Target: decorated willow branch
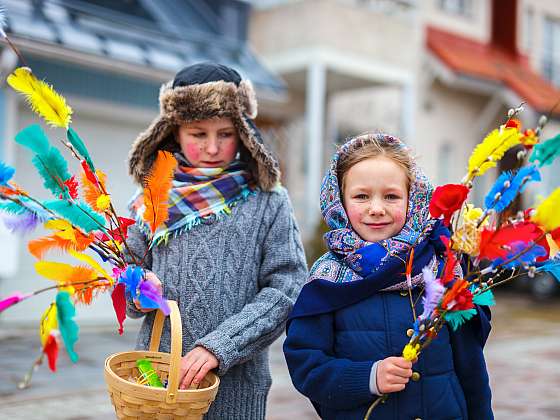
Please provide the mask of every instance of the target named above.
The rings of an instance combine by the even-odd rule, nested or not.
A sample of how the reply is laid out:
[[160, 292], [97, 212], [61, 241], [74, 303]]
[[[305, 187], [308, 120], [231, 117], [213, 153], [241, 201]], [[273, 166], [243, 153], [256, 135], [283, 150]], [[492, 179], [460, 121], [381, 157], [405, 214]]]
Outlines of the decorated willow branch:
[[[30, 382], [32, 373], [47, 356], [50, 370], [55, 371], [61, 341], [73, 363], [79, 359], [73, 348], [78, 339], [79, 327], [75, 321], [76, 303], [90, 305], [99, 293], [110, 292], [119, 327], [119, 334], [123, 333], [127, 297], [138, 301], [145, 308], [160, 308], [168, 314], [169, 309], [159, 290], [150, 282], [145, 280], [145, 273], [141, 267], [145, 256], [134, 255], [128, 248], [126, 242], [128, 231], [134, 220], [118, 216], [107, 188], [107, 178], [104, 172], [96, 168], [85, 144], [71, 125], [72, 110], [64, 98], [47, 83], [38, 79], [29, 67], [20, 67], [7, 77], [7, 84], [24, 96], [31, 109], [43, 119], [49, 127], [64, 129], [66, 137], [61, 143], [79, 163], [78, 172], [73, 174], [59, 149], [53, 146], [40, 125], [30, 125], [16, 135], [15, 142], [31, 151], [33, 164], [41, 178], [44, 186], [52, 195], [52, 199], [40, 199], [32, 196], [13, 181], [15, 169], [0, 161], [0, 212], [4, 213], [4, 223], [11, 232], [19, 234], [29, 233], [42, 224], [50, 234], [28, 241], [28, 250], [37, 260], [35, 267], [38, 274], [56, 283], [51, 286], [27, 293], [16, 292], [0, 300], [0, 312], [41, 293], [56, 291], [55, 297], [43, 313], [40, 322], [41, 353], [20, 385], [25, 388]], [[177, 160], [169, 153], [160, 151], [152, 170], [145, 180], [144, 200], [146, 209], [143, 218], [153, 236], [168, 219], [168, 193]], [[75, 265], [43, 259], [54, 251], [64, 252], [75, 259]], [[9, 40], [4, 31], [0, 29], [0, 34], [23, 61], [21, 54]], [[112, 268], [107, 272], [103, 264], [109, 264]], [[88, 251], [98, 258], [93, 258]]]
[[[547, 271], [560, 280], [560, 259], [558, 254], [560, 239], [560, 187], [555, 190], [534, 208], [519, 212], [512, 217], [506, 217], [516, 197], [523, 193], [528, 183], [541, 181], [540, 168], [551, 164], [560, 154], [560, 135], [540, 143], [540, 136], [548, 118], [542, 116], [536, 129], [521, 130], [521, 123], [512, 117], [521, 111], [520, 107], [509, 111], [506, 123], [491, 132], [474, 150], [468, 161], [468, 171], [460, 184], [449, 184], [437, 187], [432, 196], [429, 209], [432, 218], [441, 218], [451, 231], [451, 239], [441, 238], [446, 245], [443, 267], [438, 278], [428, 266], [423, 269], [424, 288], [422, 301], [424, 310], [416, 318], [409, 332], [410, 340], [401, 353], [404, 358], [414, 362], [447, 323], [453, 331], [477, 314], [476, 305], [490, 306], [496, 304], [491, 289], [506, 283], [523, 274], [533, 277], [538, 272]], [[497, 164], [507, 151], [515, 147], [522, 147], [516, 156], [521, 165], [517, 170], [502, 172], [484, 199], [484, 209], [466, 203], [475, 179]], [[381, 395], [370, 407], [364, 419], [369, 418], [373, 409], [389, 395]], [[406, 272], [409, 277], [414, 257], [413, 248], [408, 259]]]

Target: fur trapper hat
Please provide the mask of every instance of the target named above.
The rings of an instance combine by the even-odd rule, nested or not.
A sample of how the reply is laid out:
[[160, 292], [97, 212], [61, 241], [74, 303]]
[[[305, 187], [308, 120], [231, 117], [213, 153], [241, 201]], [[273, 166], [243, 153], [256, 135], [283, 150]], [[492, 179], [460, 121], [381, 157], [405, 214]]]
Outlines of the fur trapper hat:
[[238, 72], [226, 66], [213, 63], [202, 63], [186, 67], [177, 73], [174, 80], [162, 85], [159, 96], [160, 113], [146, 130], [139, 135], [133, 144], [128, 157], [129, 172], [137, 183], [142, 185], [144, 177], [148, 174], [154, 162], [158, 149], [173, 152], [181, 151], [179, 145], [175, 138], [175, 128], [184, 123], [213, 118], [230, 117], [238, 131], [241, 142], [241, 159], [247, 162], [259, 186], [266, 191], [272, 190], [281, 178], [277, 162], [263, 144], [262, 137], [253, 120], [257, 114], [257, 106], [256, 97], [251, 83], [247, 80], [242, 80]]

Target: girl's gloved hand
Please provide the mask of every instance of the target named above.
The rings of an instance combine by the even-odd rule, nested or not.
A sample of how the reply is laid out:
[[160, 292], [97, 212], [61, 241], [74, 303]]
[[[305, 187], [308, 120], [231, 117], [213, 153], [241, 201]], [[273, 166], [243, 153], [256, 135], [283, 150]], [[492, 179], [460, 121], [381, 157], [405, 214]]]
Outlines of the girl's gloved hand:
[[198, 385], [210, 370], [218, 367], [219, 363], [217, 358], [209, 351], [203, 347], [198, 346], [182, 357], [180, 369], [180, 389], [187, 389], [192, 385], [190, 384]]
[[389, 357], [378, 363], [376, 373], [377, 389], [383, 394], [391, 393], [400, 391], [404, 389], [409, 380], [412, 375], [412, 362], [402, 357]]
[[[162, 284], [158, 277], [152, 272], [146, 272], [145, 279], [145, 281], [150, 281], [148, 282], [152, 283], [159, 291], [160, 296], [162, 293]], [[136, 308], [140, 311], [145, 313], [153, 311], [158, 308], [143, 308], [138, 300], [135, 297], [134, 302]]]

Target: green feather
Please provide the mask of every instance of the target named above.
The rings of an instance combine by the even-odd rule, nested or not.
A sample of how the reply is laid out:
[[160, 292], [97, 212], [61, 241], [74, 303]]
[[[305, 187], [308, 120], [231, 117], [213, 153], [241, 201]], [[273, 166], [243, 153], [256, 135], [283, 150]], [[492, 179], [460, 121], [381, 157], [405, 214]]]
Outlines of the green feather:
[[495, 299], [493, 294], [490, 289], [486, 291], [473, 297], [473, 303], [478, 305], [487, 306], [492, 306], [496, 304]]
[[75, 131], [69, 126], [67, 133], [67, 138], [68, 140], [76, 150], [80, 156], [82, 156], [92, 171], [95, 172], [94, 164], [88, 151], [84, 143]]
[[466, 310], [460, 311], [447, 312], [444, 317], [446, 321], [454, 331], [465, 322], [472, 318], [476, 313], [476, 309], [470, 309]]
[[538, 144], [534, 146], [534, 150], [529, 159], [531, 162], [538, 161], [538, 166], [541, 167], [546, 165], [550, 165], [560, 154], [560, 134], [559, 134], [553, 138], [549, 139], [542, 143]]
[[74, 225], [79, 227], [88, 232], [101, 229], [105, 227], [105, 221], [104, 217], [94, 211], [85, 203], [80, 201], [75, 204], [65, 200], [51, 200], [43, 203], [45, 207], [54, 212]]
[[49, 190], [57, 197], [62, 195], [68, 199], [68, 189], [62, 184], [72, 176], [68, 171], [68, 164], [58, 149], [50, 145], [47, 137], [39, 125], [31, 125], [19, 132], [16, 136], [16, 142], [28, 148], [35, 153], [32, 163], [37, 169], [44, 182], [44, 187]]
[[65, 198], [69, 198], [68, 189], [63, 183], [71, 177], [68, 171], [68, 164], [58, 149], [51, 147], [50, 151], [44, 155], [36, 155], [32, 160], [33, 164], [42, 178], [44, 187], [52, 192], [57, 197], [62, 194]]
[[54, 217], [44, 209], [34, 202], [26, 197], [21, 196], [17, 198], [22, 204], [17, 203], [9, 200], [0, 201], [0, 210], [8, 214], [15, 215], [15, 216], [29, 213], [33, 213], [39, 220], [43, 222]]
[[77, 362], [78, 356], [74, 350], [74, 346], [78, 339], [79, 327], [74, 320], [76, 311], [74, 306], [70, 299], [70, 294], [65, 291], [60, 291], [56, 297], [58, 327], [62, 337], [68, 354], [72, 362]]
[[34, 124], [26, 127], [17, 134], [14, 140], [19, 144], [30, 149], [33, 152], [38, 155], [44, 155], [48, 153], [51, 146], [47, 137], [39, 125]]

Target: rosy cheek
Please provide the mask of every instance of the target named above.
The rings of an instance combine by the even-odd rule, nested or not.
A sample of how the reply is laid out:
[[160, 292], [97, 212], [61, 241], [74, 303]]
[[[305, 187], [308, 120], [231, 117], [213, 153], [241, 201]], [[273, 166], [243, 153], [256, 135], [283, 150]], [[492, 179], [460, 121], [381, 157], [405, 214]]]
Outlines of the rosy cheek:
[[404, 226], [406, 218], [406, 212], [402, 210], [398, 209], [400, 210], [396, 210], [393, 214], [393, 219], [395, 223], [401, 226]]
[[200, 151], [198, 146], [194, 144], [187, 144], [185, 147], [184, 152], [186, 156], [187, 159], [192, 162], [199, 160], [200, 155]]
[[224, 145], [222, 149], [223, 155], [229, 159], [233, 159], [237, 152], [237, 145], [235, 142], [231, 142]]
[[355, 227], [360, 220], [361, 218], [361, 212], [358, 206], [348, 205], [345, 209], [350, 222]]

